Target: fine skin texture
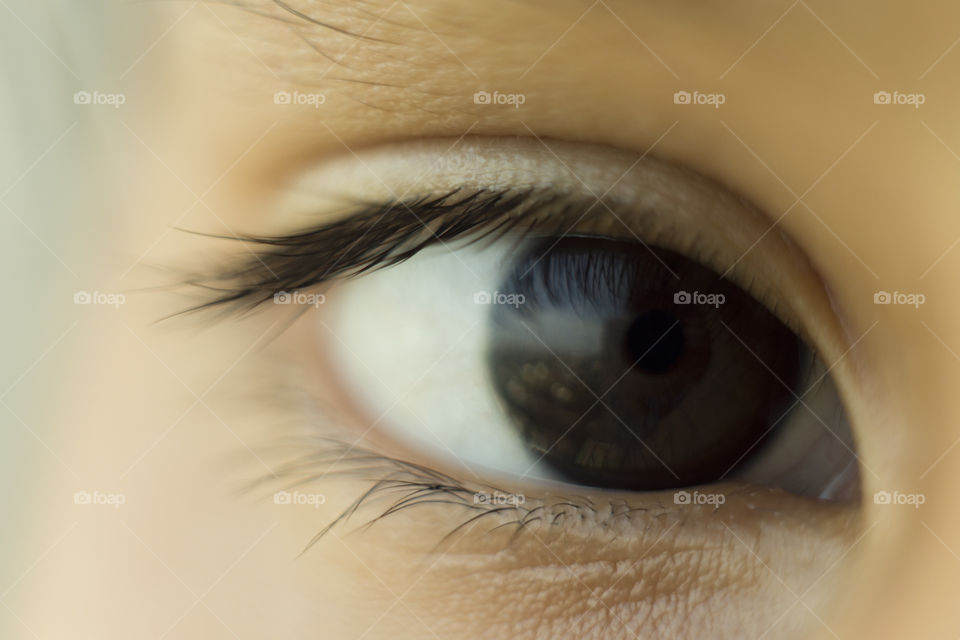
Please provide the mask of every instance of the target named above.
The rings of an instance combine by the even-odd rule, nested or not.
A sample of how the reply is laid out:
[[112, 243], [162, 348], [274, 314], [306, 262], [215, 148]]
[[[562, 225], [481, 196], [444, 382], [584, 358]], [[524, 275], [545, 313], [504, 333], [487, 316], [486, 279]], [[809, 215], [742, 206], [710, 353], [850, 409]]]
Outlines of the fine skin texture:
[[[123, 307], [64, 308], [66, 314], [83, 314], [85, 328], [72, 383], [56, 393], [63, 428], [55, 452], [76, 475], [50, 460], [25, 557], [36, 557], [65, 531], [69, 532], [16, 588], [17, 638], [586, 638], [954, 638], [960, 630], [960, 522], [955, 515], [960, 431], [960, 303], [955, 296], [960, 259], [958, 90], [960, 9], [955, 3], [716, 2], [433, 0], [323, 2], [250, 0], [116, 7], [146, 27], [141, 50], [158, 43], [126, 79], [130, 108], [106, 119], [121, 160], [113, 191], [119, 223], [102, 241], [105, 256], [85, 290], [132, 291]], [[579, 493], [596, 507], [569, 513], [562, 528], [550, 526], [566, 493], [490, 482], [453, 461], [428, 459], [373, 429], [337, 385], [326, 307], [297, 317], [278, 307], [240, 318], [198, 314], [156, 321], [205, 300], [199, 291], [171, 286], [245, 254], [244, 248], [170, 227], [210, 233], [276, 235], [336, 217], [342, 208], [303, 205], [332, 184], [354, 195], [424, 189], [439, 177], [404, 159], [405, 144], [428, 140], [438, 155], [476, 138], [500, 148], [498, 181], [518, 181], [512, 159], [537, 148], [578, 167], [569, 188], [580, 190], [644, 154], [695, 171], [748, 200], [775, 230], [744, 223], [727, 240], [747, 246], [741, 272], [774, 253], [794, 266], [765, 273], [833, 368], [858, 440], [863, 499], [860, 504], [827, 504], [760, 487], [724, 483], [725, 506], [677, 508], [668, 492], [648, 495]], [[449, 473], [471, 491], [491, 486], [528, 493], [526, 511], [495, 514], [443, 537], [472, 513], [425, 504], [381, 518], [374, 507], [314, 538], [371, 484], [354, 476], [316, 477], [346, 462], [291, 469], [291, 461], [316, 447], [322, 435]], [[96, 489], [125, 495], [122, 508], [84, 508], [69, 499], [76, 491]], [[298, 490], [324, 496], [323, 505], [275, 505], [272, 493], [301, 481]], [[877, 291], [923, 293], [921, 306], [874, 304]], [[877, 91], [924, 94], [923, 106], [874, 103]], [[675, 103], [677, 91], [724, 94], [722, 106]], [[924, 496], [923, 506], [877, 504], [872, 496], [881, 491]], [[522, 105], [475, 103], [477, 91], [523, 95]], [[275, 93], [323, 95], [323, 104], [277, 104]], [[523, 528], [491, 529], [539, 508], [541, 517]], [[474, 163], [445, 165], [443, 173], [475, 181]], [[629, 517], [617, 515], [620, 503], [635, 508]], [[596, 148], [615, 148], [616, 163]]]

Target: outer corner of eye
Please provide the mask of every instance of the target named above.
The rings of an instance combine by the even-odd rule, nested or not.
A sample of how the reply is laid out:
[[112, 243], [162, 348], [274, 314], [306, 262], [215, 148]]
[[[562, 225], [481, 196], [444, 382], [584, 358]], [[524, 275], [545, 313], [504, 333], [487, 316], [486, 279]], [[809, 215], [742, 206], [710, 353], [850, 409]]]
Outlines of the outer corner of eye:
[[328, 311], [337, 337], [330, 364], [351, 397], [386, 435], [441, 462], [463, 464], [514, 485], [536, 480], [559, 482], [585, 493], [685, 491], [692, 505], [710, 492], [697, 490], [724, 483], [780, 489], [783, 495], [855, 504], [861, 491], [856, 447], [844, 404], [818, 348], [793, 327], [820, 320], [778, 316], [782, 309], [805, 310], [804, 300], [786, 300], [764, 270], [809, 277], [801, 266], [789, 264], [796, 251], [764, 251], [744, 261], [736, 278], [727, 277], [719, 264], [736, 262], [744, 247], [709, 231], [721, 224], [757, 227], [753, 212], [700, 206], [709, 195], [698, 178], [679, 171], [649, 201], [643, 201], [643, 170], [663, 176], [662, 163], [638, 164], [639, 179], [627, 187], [644, 202], [590, 208], [591, 194], [551, 193], [548, 186], [504, 206], [505, 198], [474, 198], [462, 191], [450, 199], [418, 199], [434, 207], [414, 212], [434, 229], [452, 230], [439, 242], [424, 233], [424, 250], [397, 265], [363, 276], [342, 288]]

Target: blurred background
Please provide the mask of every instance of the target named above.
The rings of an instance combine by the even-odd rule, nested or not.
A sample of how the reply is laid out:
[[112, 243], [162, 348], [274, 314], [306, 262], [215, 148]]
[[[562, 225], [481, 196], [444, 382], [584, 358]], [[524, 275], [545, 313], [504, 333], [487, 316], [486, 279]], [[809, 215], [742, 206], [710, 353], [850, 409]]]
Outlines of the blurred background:
[[98, 283], [94, 238], [103, 237], [119, 214], [110, 169], [122, 160], [115, 140], [117, 108], [84, 102], [84, 93], [123, 94], [125, 74], [137, 57], [128, 54], [140, 37], [141, 25], [128, 21], [122, 3], [105, 0], [0, 0], [0, 253], [6, 300], [0, 320], [2, 364], [0, 368], [0, 462], [5, 477], [0, 485], [0, 505], [4, 522], [0, 557], [0, 637], [19, 637], [28, 632], [19, 616], [24, 580], [59, 541], [30, 533], [38, 528], [51, 478], [73, 473], [59, 456], [69, 419], [58, 415], [56, 405], [48, 400], [57, 389], [72, 382], [62, 373], [82, 355], [78, 347], [87, 327], [72, 298], [79, 292], [94, 289]]

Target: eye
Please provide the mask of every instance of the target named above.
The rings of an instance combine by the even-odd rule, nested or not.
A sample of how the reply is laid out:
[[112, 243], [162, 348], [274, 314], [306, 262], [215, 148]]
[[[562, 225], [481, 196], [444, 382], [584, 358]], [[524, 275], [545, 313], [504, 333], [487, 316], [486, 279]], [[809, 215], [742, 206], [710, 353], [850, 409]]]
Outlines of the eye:
[[[859, 494], [859, 477], [852, 433], [837, 386], [805, 327], [821, 320], [803, 317], [804, 300], [772, 289], [770, 276], [738, 268], [725, 275], [717, 265], [736, 259], [750, 233], [741, 234], [740, 245], [695, 227], [742, 222], [746, 204], [731, 197], [723, 207], [710, 198], [721, 188], [683, 172], [671, 174], [670, 195], [651, 209], [647, 198], [590, 211], [589, 198], [552, 193], [525, 208], [538, 222], [521, 231], [514, 229], [479, 242], [470, 237], [426, 249], [402, 263], [348, 282], [330, 292], [328, 315], [321, 330], [334, 354], [329, 366], [370, 427], [433, 464], [448, 468], [468, 468], [472, 474], [506, 484], [569, 485], [624, 491], [654, 491], [729, 481], [779, 488], [808, 497], [849, 501]], [[815, 276], [792, 249], [781, 253], [768, 270]], [[572, 228], [542, 223], [579, 208], [579, 220]], [[764, 268], [754, 255], [749, 268]]]
[[546, 237], [511, 247], [438, 249], [350, 284], [331, 299], [336, 309], [330, 328], [343, 342], [335, 342], [333, 363], [350, 394], [385, 433], [413, 449], [484, 473], [635, 491], [675, 488], [730, 479], [779, 487], [813, 497], [850, 496], [856, 484], [852, 439], [836, 389], [812, 348], [749, 293], [682, 254], [637, 243], [600, 237]]

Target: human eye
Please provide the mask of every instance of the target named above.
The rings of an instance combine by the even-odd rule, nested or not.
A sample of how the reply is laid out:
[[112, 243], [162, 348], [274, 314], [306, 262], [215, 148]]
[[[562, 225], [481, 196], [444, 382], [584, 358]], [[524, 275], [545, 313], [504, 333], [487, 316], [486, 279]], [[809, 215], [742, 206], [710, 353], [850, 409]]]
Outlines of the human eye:
[[[311, 207], [337, 202], [342, 213], [320, 225], [279, 235], [244, 238], [255, 253], [203, 283], [219, 292], [206, 306], [263, 307], [282, 314], [296, 306], [305, 343], [298, 355], [311, 361], [323, 383], [307, 393], [323, 406], [337, 405], [335, 424], [309, 425], [281, 475], [282, 486], [334, 486], [346, 477], [361, 487], [341, 512], [328, 519], [311, 545], [352, 522], [387, 527], [392, 519], [439, 520], [419, 541], [427, 554], [456, 535], [505, 534], [522, 544], [546, 546], [562, 563], [645, 541], [658, 561], [638, 562], [620, 575], [648, 600], [658, 584], [671, 581], [670, 562], [686, 565], [690, 583], [673, 587], [677, 597], [690, 598], [709, 581], [754, 600], [770, 576], [755, 577], [746, 560], [765, 558], [775, 573], [813, 575], [839, 558], [841, 536], [856, 518], [860, 469], [847, 408], [861, 391], [851, 363], [853, 340], [845, 336], [824, 283], [802, 250], [744, 199], [692, 171], [640, 155], [597, 146], [502, 139], [393, 145], [321, 169], [301, 182], [290, 219], [302, 221]], [[759, 539], [797, 548], [797, 559], [773, 559]], [[806, 557], [810, 537], [823, 544], [816, 558]]]
[[[854, 498], [857, 490], [857, 467], [850, 430], [838, 391], [804, 326], [811, 322], [803, 305], [783, 303], [784, 294], [743, 268], [734, 279], [720, 276], [742, 255], [723, 235], [703, 231], [712, 225], [748, 230], [757, 212], [698, 177], [650, 160], [635, 166], [627, 179], [636, 196], [594, 198], [598, 191], [582, 185], [567, 192], [527, 185], [523, 190], [453, 192], [421, 203], [418, 213], [395, 206], [394, 216], [413, 226], [406, 231], [432, 241], [419, 222], [425, 217], [450, 226], [488, 219], [460, 241], [452, 235], [399, 265], [370, 275], [331, 294], [332, 367], [337, 368], [347, 391], [384, 433], [436, 458], [525, 480], [537, 478], [616, 490], [653, 491], [733, 480], [780, 487], [813, 498]], [[753, 243], [762, 232], [759, 225], [745, 234]], [[800, 270], [787, 259], [775, 266], [783, 270]], [[549, 160], [540, 157], [540, 171], [551, 172]]]

